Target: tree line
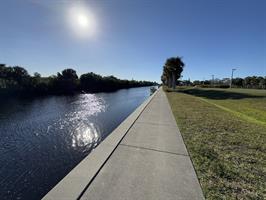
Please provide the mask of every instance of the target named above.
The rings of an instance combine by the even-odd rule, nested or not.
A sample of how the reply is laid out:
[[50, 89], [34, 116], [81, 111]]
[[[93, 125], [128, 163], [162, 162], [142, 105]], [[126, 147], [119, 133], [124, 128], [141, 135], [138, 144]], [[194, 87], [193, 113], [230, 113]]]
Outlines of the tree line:
[[32, 77], [25, 68], [18, 66], [7, 66], [4, 64], [0, 64], [0, 94], [15, 95], [34, 95], [57, 94], [73, 94], [79, 92], [107, 92], [114, 91], [119, 89], [123, 89], [135, 87], [140, 87], [156, 85], [158, 84], [156, 82], [144, 81], [128, 80], [124, 80], [117, 78], [114, 76], [103, 76], [96, 74], [92, 72], [83, 74], [79, 77], [74, 69], [64, 69], [61, 73], [59, 72], [55, 75], [47, 77], [42, 77], [37, 71]]
[[[232, 87], [237, 88], [241, 88], [260, 89], [266, 89], [266, 76], [248, 76], [244, 78], [238, 78], [240, 77], [234, 78], [232, 80]], [[186, 82], [185, 81], [186, 85], [191, 85], [196, 86], [194, 85], [205, 87], [216, 87], [229, 88], [230, 86], [231, 79], [229, 78], [224, 78], [222, 79], [205, 80], [203, 81], [196, 80], [192, 82]]]
[[[182, 62], [182, 58], [177, 56], [178, 57], [172, 57], [167, 59], [163, 67], [163, 72], [161, 76], [161, 78], [162, 84], [174, 89], [177, 86], [175, 85], [191, 86], [208, 87], [212, 87], [229, 88], [230, 86], [231, 79], [229, 78], [218, 79], [214, 79], [199, 81], [201, 80], [196, 80], [192, 82], [189, 80], [179, 80], [180, 77], [185, 65], [183, 61]], [[241, 88], [262, 89], [266, 89], [266, 76], [248, 76], [244, 78], [239, 78], [239, 77], [232, 79], [232, 87]]]

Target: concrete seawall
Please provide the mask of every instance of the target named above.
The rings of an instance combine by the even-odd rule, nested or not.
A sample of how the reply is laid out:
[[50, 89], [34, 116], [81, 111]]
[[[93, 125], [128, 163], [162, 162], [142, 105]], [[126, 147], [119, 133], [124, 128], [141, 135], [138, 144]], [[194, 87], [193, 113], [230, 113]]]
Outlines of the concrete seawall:
[[204, 199], [198, 180], [181, 135], [178, 129], [166, 96], [161, 88], [142, 104], [124, 121], [101, 143], [45, 196], [42, 198], [45, 200], [65, 200], [84, 199], [82, 200], [95, 199], [103, 200], [110, 199], [116, 200], [133, 199], [186, 199], [190, 200], [199, 199]]

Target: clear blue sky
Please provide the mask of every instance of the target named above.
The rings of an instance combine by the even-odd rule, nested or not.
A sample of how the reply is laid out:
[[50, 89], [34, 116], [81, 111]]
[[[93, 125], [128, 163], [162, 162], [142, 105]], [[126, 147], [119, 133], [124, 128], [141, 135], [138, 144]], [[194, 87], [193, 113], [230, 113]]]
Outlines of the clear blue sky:
[[[152, 80], [159, 81], [163, 65], [167, 57], [176, 56], [182, 56], [186, 65], [183, 75], [185, 79], [211, 79], [212, 73], [218, 78], [229, 77], [232, 67], [237, 68], [235, 75], [241, 77], [249, 75], [261, 75], [266, 76], [266, 0], [144, 0], [115, 0], [85, 1], [57, 0], [1, 0], [0, 5], [0, 62], [9, 65], [19, 65], [25, 67], [31, 73], [38, 71], [44, 76], [55, 74], [65, 68], [70, 67], [76, 69], [79, 74], [92, 71], [104, 75], [114, 75], [120, 78], [143, 80]], [[88, 15], [93, 15], [94, 26], [87, 25], [87, 28], [95, 29], [91, 35], [88, 30], [88, 37], [77, 33], [84, 31], [80, 24], [70, 17], [70, 10], [74, 7], [83, 7]]]

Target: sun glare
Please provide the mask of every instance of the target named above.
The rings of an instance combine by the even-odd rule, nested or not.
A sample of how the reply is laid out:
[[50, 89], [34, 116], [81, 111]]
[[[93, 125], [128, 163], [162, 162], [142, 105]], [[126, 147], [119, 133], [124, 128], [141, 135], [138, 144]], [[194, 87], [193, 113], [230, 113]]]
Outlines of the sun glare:
[[75, 34], [81, 37], [92, 37], [96, 32], [96, 25], [95, 18], [92, 12], [84, 5], [80, 5], [78, 6], [74, 6], [69, 9], [69, 15], [68, 19], [72, 29]]
[[81, 27], [82, 28], [87, 28], [89, 24], [88, 17], [82, 14], [79, 14], [77, 17], [77, 21], [78, 23]]

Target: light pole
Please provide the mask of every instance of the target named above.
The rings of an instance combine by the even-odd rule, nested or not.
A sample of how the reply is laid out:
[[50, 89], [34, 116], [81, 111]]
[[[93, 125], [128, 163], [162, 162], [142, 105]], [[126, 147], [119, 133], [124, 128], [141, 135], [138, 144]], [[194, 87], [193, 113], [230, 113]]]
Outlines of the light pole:
[[230, 88], [232, 88], [233, 75], [233, 74], [236, 69], [232, 69], [231, 77], [230, 84]]
[[212, 75], [212, 86], [214, 86], [214, 75]]

